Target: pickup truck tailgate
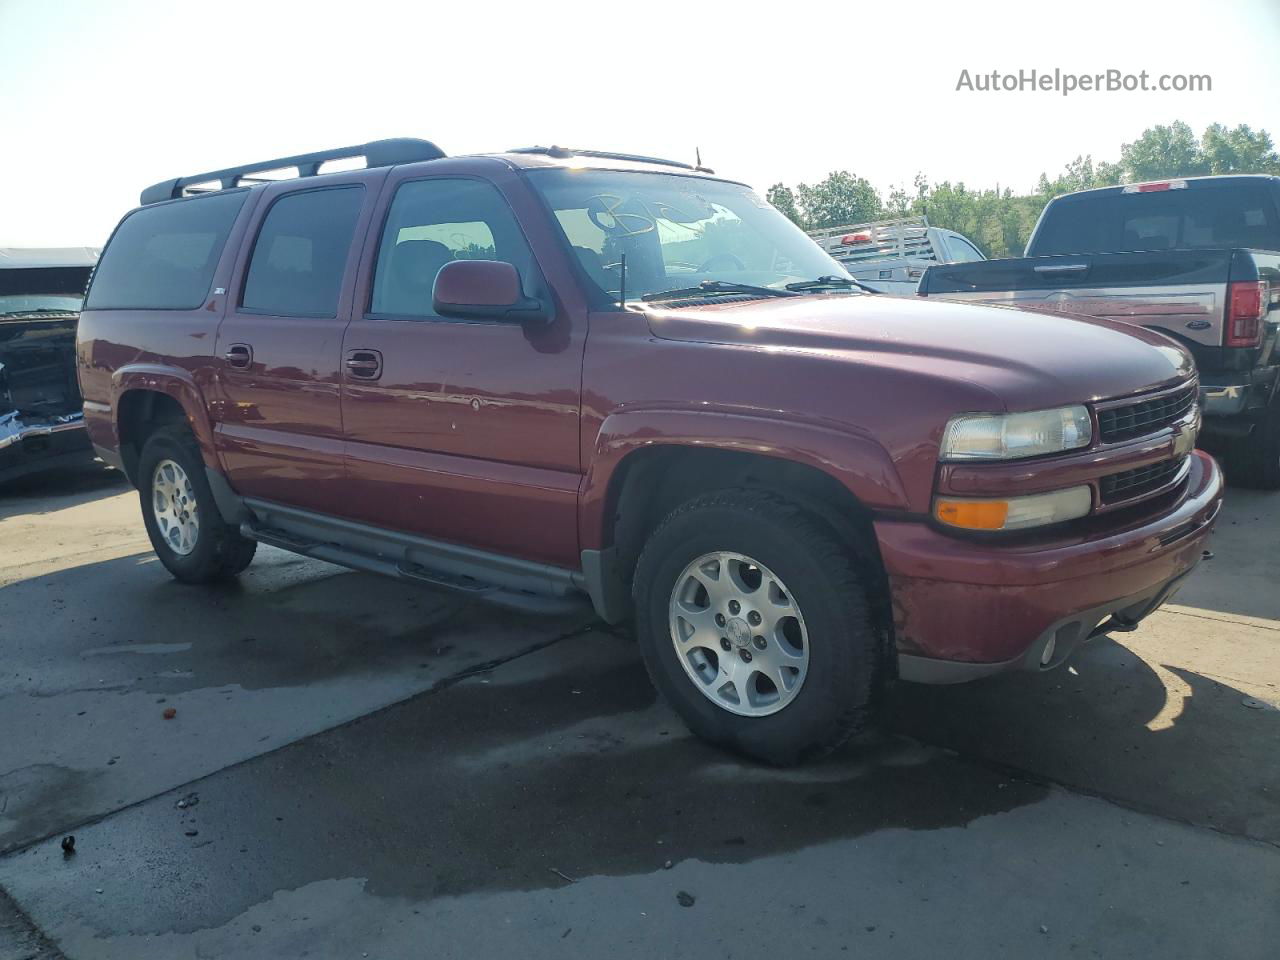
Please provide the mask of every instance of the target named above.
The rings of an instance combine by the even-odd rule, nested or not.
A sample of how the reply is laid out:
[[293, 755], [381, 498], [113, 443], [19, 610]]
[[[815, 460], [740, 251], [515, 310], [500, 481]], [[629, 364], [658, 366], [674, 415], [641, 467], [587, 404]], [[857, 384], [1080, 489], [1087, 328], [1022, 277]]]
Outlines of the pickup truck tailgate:
[[1121, 320], [1168, 332], [1210, 348], [1222, 344], [1224, 307], [1231, 265], [1232, 250], [1179, 250], [1175, 251], [1130, 252], [1027, 258], [934, 266], [928, 269], [919, 289], [920, 295]]

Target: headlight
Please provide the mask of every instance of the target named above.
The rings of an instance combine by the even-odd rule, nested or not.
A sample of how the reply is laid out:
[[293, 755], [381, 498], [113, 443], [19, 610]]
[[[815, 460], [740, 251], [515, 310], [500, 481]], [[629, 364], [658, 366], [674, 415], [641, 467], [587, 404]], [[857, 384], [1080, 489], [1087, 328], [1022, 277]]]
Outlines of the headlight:
[[975, 414], [955, 417], [948, 424], [945, 431], [940, 455], [943, 460], [1007, 460], [1050, 454], [1088, 446], [1092, 438], [1091, 418], [1085, 406], [1078, 405], [1056, 409], [1000, 415]]
[[1091, 487], [1083, 485], [1042, 494], [1002, 499], [964, 499], [941, 497], [935, 501], [934, 514], [937, 520], [946, 525], [964, 529], [986, 531], [1004, 531], [1025, 529], [1063, 522], [1087, 515], [1092, 507]]

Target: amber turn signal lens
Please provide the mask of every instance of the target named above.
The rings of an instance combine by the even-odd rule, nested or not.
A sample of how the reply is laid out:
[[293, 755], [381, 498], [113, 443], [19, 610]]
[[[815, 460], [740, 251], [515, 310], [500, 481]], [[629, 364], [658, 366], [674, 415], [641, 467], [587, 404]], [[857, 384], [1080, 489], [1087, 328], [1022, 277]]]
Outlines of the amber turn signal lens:
[[978, 531], [1018, 530], [1064, 522], [1088, 515], [1092, 506], [1092, 494], [1089, 485], [1080, 486], [1038, 494], [1001, 499], [975, 499], [941, 498], [935, 501], [934, 511], [937, 521], [953, 527]]
[[952, 526], [977, 530], [998, 530], [1004, 527], [1008, 514], [1009, 502], [998, 500], [970, 501], [965, 500], [938, 500], [934, 508], [938, 520]]

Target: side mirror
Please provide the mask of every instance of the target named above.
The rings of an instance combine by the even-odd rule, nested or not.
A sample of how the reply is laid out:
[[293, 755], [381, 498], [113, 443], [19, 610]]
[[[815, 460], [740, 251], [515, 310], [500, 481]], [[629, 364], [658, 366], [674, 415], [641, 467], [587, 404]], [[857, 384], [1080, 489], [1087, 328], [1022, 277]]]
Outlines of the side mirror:
[[437, 274], [433, 290], [433, 309], [439, 316], [463, 319], [483, 319], [516, 322], [548, 322], [552, 314], [546, 301], [525, 294], [519, 272], [512, 264], [502, 261], [480, 260], [460, 260], [447, 263]]

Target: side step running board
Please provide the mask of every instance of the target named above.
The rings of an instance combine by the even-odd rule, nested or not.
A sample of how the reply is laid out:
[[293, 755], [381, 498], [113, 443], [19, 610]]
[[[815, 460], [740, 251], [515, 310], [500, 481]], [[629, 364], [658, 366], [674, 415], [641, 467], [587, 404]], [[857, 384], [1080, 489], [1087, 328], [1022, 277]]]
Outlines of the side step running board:
[[[523, 589], [519, 586], [490, 582], [467, 573], [431, 567], [408, 559], [395, 559], [396, 550], [368, 552], [343, 543], [312, 538], [280, 527], [246, 521], [240, 524], [239, 531], [244, 537], [288, 551], [350, 568], [425, 584], [475, 599], [522, 612], [549, 615], [591, 610], [590, 601], [566, 576], [564, 585], [546, 582], [546, 589]], [[541, 581], [530, 577], [530, 585], [543, 586]]]
[[498, 590], [497, 586], [463, 575], [458, 575], [432, 570], [422, 565], [406, 561], [399, 564], [397, 569], [400, 576], [411, 579], [418, 580], [447, 589], [474, 594], [487, 594]]

